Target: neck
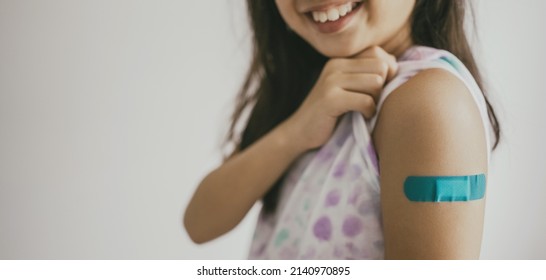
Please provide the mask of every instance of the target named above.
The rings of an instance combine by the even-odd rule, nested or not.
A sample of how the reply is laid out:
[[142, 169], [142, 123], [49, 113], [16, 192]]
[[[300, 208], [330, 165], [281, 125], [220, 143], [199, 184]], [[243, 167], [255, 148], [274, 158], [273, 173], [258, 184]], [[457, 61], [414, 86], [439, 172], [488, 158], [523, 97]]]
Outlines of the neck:
[[384, 50], [393, 55], [398, 59], [403, 53], [413, 45], [413, 41], [411, 37], [411, 29], [409, 24], [407, 24], [392, 37], [382, 44], [381, 46]]

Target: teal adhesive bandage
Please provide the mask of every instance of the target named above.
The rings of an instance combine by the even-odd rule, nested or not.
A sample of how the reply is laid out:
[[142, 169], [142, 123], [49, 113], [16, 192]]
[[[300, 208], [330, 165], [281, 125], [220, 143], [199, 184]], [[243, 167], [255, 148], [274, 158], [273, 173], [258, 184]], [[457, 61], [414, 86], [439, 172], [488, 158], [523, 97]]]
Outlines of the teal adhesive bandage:
[[479, 175], [461, 176], [411, 176], [407, 177], [404, 183], [404, 192], [406, 196], [410, 201], [423, 202], [447, 202], [466, 201], [477, 200], [483, 198], [485, 193], [486, 179], [484, 174], [477, 174]]

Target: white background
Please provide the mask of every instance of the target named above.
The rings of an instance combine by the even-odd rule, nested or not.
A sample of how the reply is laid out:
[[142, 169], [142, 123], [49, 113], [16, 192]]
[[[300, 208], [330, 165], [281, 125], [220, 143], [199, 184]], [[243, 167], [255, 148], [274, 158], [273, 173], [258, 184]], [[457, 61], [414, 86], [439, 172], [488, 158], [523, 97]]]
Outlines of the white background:
[[[196, 186], [205, 175], [220, 162], [219, 145], [225, 132], [234, 97], [241, 83], [248, 64], [249, 52], [243, 0], [214, 1], [58, 0], [0, 0], [0, 259], [240, 259], [246, 257], [258, 208], [254, 208], [246, 219], [232, 232], [210, 243], [198, 246], [191, 243], [182, 226], [182, 214]], [[486, 75], [492, 97], [504, 129], [501, 147], [494, 153], [489, 178], [482, 259], [546, 259], [546, 152], [544, 148], [546, 141], [546, 81], [544, 69], [546, 62], [546, 1], [475, 0], [480, 48], [475, 49]]]

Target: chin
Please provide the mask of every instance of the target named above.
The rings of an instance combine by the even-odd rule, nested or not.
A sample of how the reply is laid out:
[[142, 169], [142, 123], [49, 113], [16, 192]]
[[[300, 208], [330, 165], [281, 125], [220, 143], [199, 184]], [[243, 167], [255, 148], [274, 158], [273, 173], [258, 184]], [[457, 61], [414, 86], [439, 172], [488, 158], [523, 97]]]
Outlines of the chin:
[[317, 49], [321, 54], [327, 57], [332, 58], [339, 58], [350, 57], [352, 52], [349, 50], [344, 49], [340, 50], [334, 49], [336, 50], [328, 49], [325, 50]]
[[318, 44], [313, 46], [318, 52], [327, 57], [332, 58], [344, 58], [354, 56], [368, 47], [367, 45], [363, 46], [355, 46], [355, 44], [343, 44], [336, 43], [329, 45], [322, 44], [318, 45]]

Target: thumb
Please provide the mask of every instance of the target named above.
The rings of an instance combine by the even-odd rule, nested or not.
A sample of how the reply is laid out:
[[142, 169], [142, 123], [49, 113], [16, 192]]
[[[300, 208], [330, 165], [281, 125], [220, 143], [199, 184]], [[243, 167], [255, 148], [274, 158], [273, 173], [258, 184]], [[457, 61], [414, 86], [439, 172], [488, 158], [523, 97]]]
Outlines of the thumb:
[[395, 76], [398, 71], [398, 64], [395, 56], [387, 52], [382, 48], [378, 46], [374, 46], [367, 48], [360, 52], [352, 56], [351, 58], [374, 58], [379, 59], [383, 61], [387, 64], [388, 68], [386, 79], [386, 82], [390, 80]]
[[356, 111], [362, 113], [366, 119], [372, 118], [376, 112], [376, 105], [374, 100], [372, 96], [367, 94], [360, 93], [354, 92], [346, 92], [346, 96], [343, 99], [345, 103], [344, 106], [346, 109], [346, 111]]

